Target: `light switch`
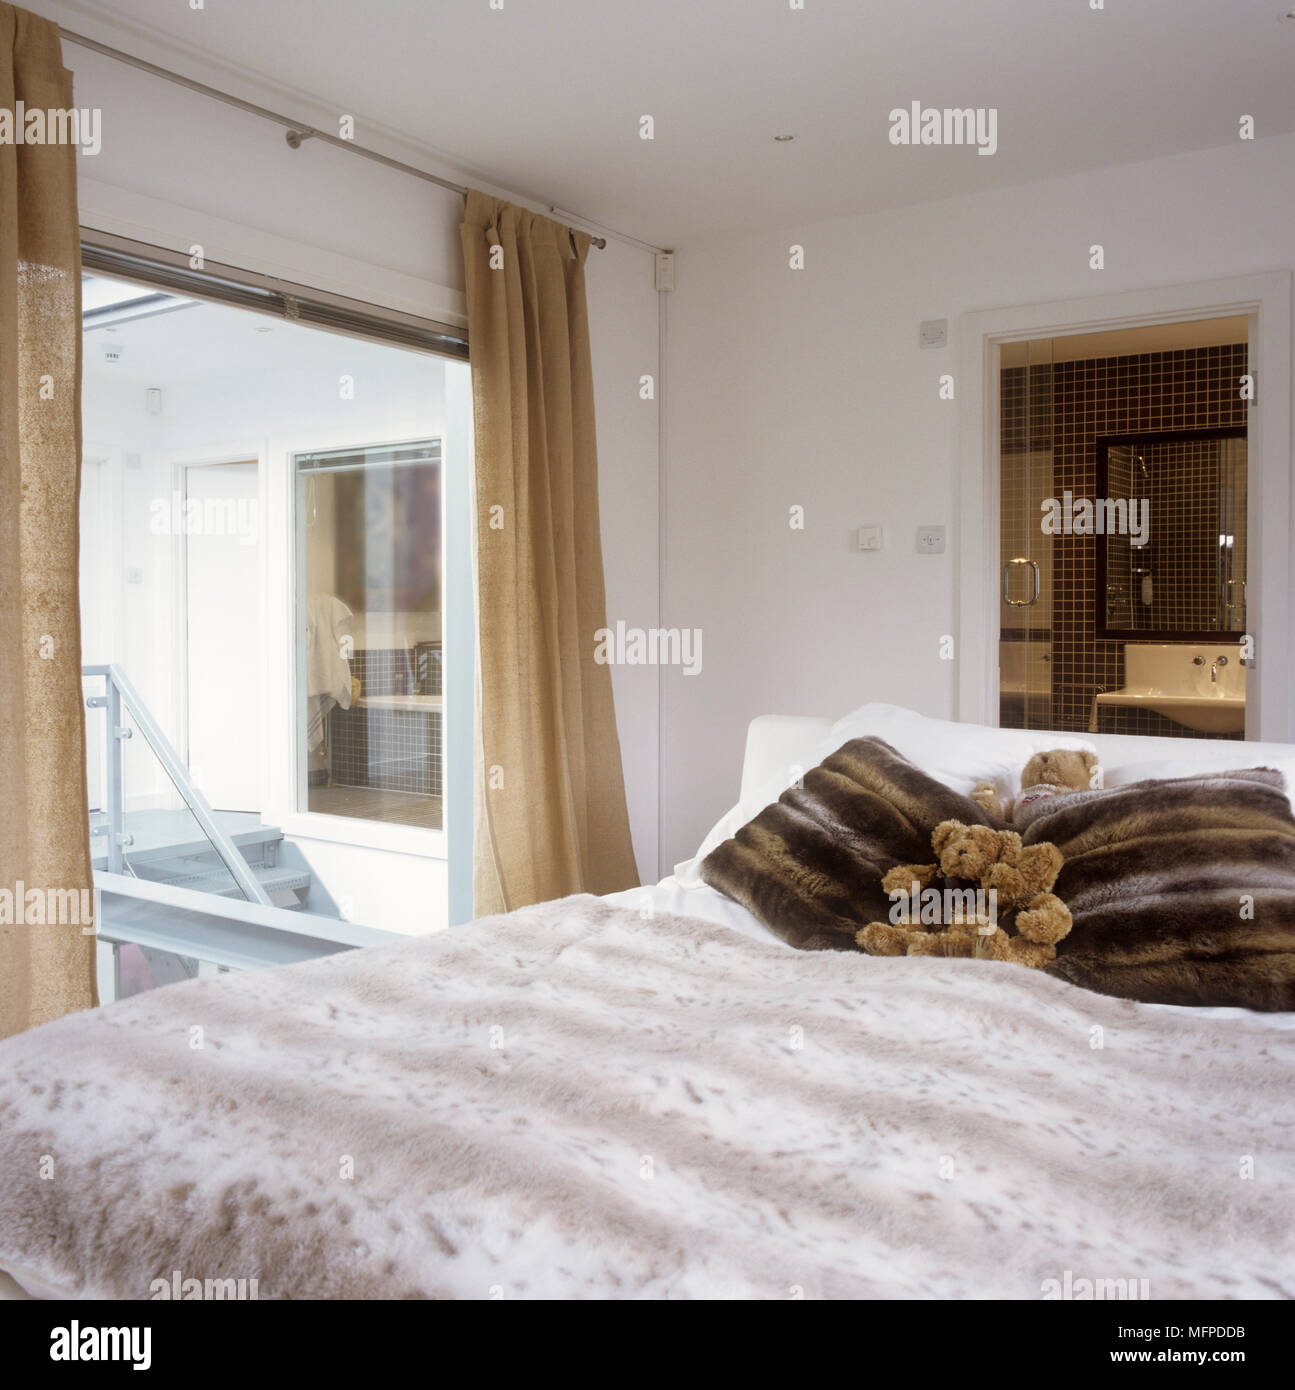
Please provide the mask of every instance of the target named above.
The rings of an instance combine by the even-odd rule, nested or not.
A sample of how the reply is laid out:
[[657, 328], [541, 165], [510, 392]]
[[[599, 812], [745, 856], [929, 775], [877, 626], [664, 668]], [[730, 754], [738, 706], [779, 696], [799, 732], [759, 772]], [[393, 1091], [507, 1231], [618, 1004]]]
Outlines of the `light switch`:
[[920, 553], [927, 554], [943, 554], [945, 550], [945, 526], [923, 526], [918, 529], [916, 550]]
[[883, 547], [883, 535], [881, 525], [863, 526], [857, 528], [855, 535], [855, 548], [859, 551], [880, 551]]
[[921, 348], [926, 349], [946, 348], [948, 340], [948, 319], [942, 319], [934, 320], [922, 321], [919, 326], [919, 343]]

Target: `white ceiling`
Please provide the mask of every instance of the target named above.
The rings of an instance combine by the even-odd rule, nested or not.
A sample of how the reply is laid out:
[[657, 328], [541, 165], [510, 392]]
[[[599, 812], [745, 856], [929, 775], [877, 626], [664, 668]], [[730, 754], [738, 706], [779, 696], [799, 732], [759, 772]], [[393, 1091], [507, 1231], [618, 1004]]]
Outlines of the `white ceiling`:
[[[1084, 0], [804, 0], [803, 11], [778, 0], [509, 0], [500, 11], [480, 0], [214, 0], [195, 11], [181, 0], [130, 0], [126, 24], [182, 46], [174, 65], [210, 81], [213, 61], [280, 86], [289, 115], [293, 93], [357, 115], [360, 144], [402, 136], [510, 189], [657, 244], [682, 247], [760, 227], [778, 228], [1237, 141], [1238, 118], [1251, 113], [1261, 136], [1295, 130], [1295, 21], [1281, 20], [1293, 0], [1110, 0], [1097, 12]], [[917, 100], [928, 106], [994, 106], [999, 110], [999, 150], [991, 159], [968, 148], [899, 148], [888, 143], [888, 112]], [[64, 0], [59, 9], [121, 24], [121, 8], [98, 0]], [[644, 113], [655, 117], [656, 139], [640, 141], [637, 122]], [[789, 131], [797, 141], [775, 145], [772, 136]]]

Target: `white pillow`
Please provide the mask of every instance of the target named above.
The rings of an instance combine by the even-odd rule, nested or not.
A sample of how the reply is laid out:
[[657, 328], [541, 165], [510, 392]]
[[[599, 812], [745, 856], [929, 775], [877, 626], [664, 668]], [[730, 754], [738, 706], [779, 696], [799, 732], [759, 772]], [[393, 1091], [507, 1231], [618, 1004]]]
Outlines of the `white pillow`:
[[[991, 782], [1004, 800], [1017, 794], [1021, 770], [1034, 754], [1058, 747], [1096, 752], [1095, 744], [1081, 738], [1042, 731], [1003, 729], [929, 718], [902, 707], [873, 702], [837, 720], [815, 748], [806, 752], [802, 771], [814, 767], [849, 740], [867, 736], [879, 736], [931, 777], [965, 796], [980, 783]], [[782, 794], [795, 779], [795, 770], [789, 767], [751, 796], [742, 799], [712, 827], [693, 858], [675, 866], [674, 877], [685, 887], [700, 883], [700, 861]]]
[[839, 747], [841, 743], [824, 740], [805, 756], [800, 772], [790, 766], [774, 778], [769, 780], [755, 793], [743, 798], [720, 818], [706, 835], [694, 857], [674, 866], [673, 876], [685, 889], [701, 885], [700, 862], [780, 796], [802, 772], [816, 766]]
[[1003, 800], [1016, 795], [1020, 788], [1020, 776], [1026, 763], [1037, 753], [1057, 748], [1096, 752], [1096, 745], [1081, 737], [1052, 732], [988, 727], [926, 717], [906, 708], [870, 703], [835, 722], [830, 733], [834, 749], [850, 739], [872, 735], [879, 736], [931, 777], [965, 796], [983, 782], [992, 783]]

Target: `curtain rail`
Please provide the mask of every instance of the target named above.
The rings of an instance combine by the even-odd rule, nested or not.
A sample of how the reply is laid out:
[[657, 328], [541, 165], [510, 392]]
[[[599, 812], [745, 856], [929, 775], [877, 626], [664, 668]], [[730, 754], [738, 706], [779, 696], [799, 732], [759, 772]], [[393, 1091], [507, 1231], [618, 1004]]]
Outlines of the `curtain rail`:
[[[434, 184], [460, 195], [466, 195], [470, 188], [321, 130], [274, 111], [179, 74], [131, 54], [60, 27], [61, 38], [73, 44], [88, 49], [187, 89], [262, 118], [285, 128], [287, 143], [296, 150], [306, 139], [314, 139], [368, 159], [405, 174]], [[591, 244], [600, 249], [607, 246], [607, 237], [593, 236]], [[633, 245], [645, 246], [635, 238], [623, 237]]]

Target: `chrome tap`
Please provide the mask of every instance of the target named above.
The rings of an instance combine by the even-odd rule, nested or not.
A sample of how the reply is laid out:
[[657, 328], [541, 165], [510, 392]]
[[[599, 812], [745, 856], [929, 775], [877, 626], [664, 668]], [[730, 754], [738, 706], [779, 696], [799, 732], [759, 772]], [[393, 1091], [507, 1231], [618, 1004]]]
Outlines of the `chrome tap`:
[[1218, 670], [1220, 666], [1226, 666], [1228, 662], [1228, 658], [1224, 655], [1219, 655], [1211, 665], [1211, 679], [1213, 683], [1217, 683]]

